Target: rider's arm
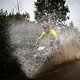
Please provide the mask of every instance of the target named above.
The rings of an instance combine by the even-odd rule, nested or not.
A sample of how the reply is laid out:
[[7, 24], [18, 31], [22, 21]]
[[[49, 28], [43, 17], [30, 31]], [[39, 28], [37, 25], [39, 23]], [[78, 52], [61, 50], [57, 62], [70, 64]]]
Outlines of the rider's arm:
[[42, 32], [41, 36], [37, 38], [37, 39], [35, 43], [36, 46], [45, 35], [45, 32]]

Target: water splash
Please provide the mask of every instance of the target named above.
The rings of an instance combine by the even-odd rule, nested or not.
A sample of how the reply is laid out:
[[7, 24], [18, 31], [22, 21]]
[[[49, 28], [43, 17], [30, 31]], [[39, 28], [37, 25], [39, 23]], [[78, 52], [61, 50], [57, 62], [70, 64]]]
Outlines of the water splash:
[[[34, 45], [34, 43], [37, 37], [41, 34], [42, 30], [39, 24], [31, 22], [17, 22], [19, 23], [12, 24], [9, 29], [10, 39], [11, 46], [14, 50], [13, 52], [13, 56], [16, 56], [20, 64], [22, 65], [21, 68], [25, 73], [28, 77], [32, 78], [40, 72], [42, 72], [40, 71], [44, 72], [44, 70], [47, 70], [47, 68], [51, 68], [49, 67], [53, 66], [57, 64], [60, 64], [66, 61], [66, 62], [68, 61], [72, 61], [78, 59], [80, 59], [80, 33], [75, 30], [76, 29], [70, 28], [72, 29], [68, 28], [64, 29], [63, 30], [59, 32], [60, 42], [60, 54], [56, 54], [58, 53], [56, 51], [55, 56], [52, 55], [54, 58], [51, 59], [50, 62], [45, 65], [45, 63], [49, 57], [49, 55], [43, 55], [42, 53], [47, 53], [45, 52], [39, 53], [41, 52], [37, 52], [35, 47], [33, 47]], [[43, 69], [44, 66], [45, 68], [45, 69]], [[46, 67], [47, 65], [48, 65], [48, 67]], [[48, 51], [50, 51], [49, 49]]]

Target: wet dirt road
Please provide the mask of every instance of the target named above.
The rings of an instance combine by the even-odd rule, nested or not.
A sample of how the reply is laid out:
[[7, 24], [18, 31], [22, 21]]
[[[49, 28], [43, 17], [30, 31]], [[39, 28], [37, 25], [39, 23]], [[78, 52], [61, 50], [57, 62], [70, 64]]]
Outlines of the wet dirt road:
[[36, 80], [80, 80], [80, 61], [75, 61], [77, 62], [66, 63], [55, 67], [55, 69], [51, 71], [45, 73], [37, 78]]
[[12, 77], [10, 77], [1, 79], [0, 77], [0, 80], [80, 80], [80, 61], [74, 61], [76, 62], [65, 63], [58, 66], [55, 66], [54, 70], [47, 72], [43, 74], [35, 79], [31, 79], [27, 78], [23, 72], [21, 72], [15, 76], [14, 74]]

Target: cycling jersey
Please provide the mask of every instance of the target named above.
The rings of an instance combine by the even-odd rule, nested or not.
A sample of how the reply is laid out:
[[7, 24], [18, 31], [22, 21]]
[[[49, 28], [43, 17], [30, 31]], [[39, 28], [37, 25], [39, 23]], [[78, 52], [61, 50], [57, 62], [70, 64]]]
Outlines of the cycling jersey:
[[53, 38], [57, 37], [57, 34], [55, 30], [54, 29], [50, 29], [48, 33], [47, 34], [44, 30], [42, 33], [40, 37], [41, 40], [43, 38], [49, 36]]

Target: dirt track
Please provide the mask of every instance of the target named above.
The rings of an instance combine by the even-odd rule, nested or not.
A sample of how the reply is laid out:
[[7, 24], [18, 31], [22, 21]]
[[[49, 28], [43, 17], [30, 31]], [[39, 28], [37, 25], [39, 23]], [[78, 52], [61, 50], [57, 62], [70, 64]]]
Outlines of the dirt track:
[[37, 80], [80, 80], [80, 61], [75, 61], [77, 62], [65, 63], [55, 67], [55, 69], [51, 71], [45, 73], [37, 78]]

